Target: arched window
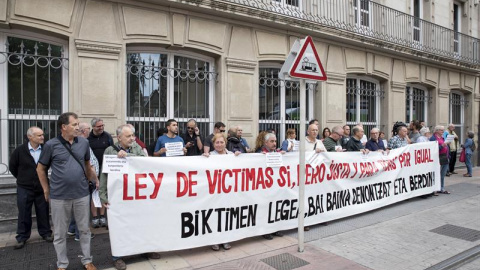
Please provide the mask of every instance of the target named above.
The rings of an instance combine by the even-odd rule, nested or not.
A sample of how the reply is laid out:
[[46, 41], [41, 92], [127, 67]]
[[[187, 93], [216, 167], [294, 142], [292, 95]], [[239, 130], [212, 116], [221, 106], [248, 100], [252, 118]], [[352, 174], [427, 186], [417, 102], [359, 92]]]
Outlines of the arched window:
[[[60, 114], [67, 110], [68, 74], [67, 42], [62, 40], [24, 31], [0, 32], [0, 83], [0, 120], [0, 150], [0, 163], [6, 164], [9, 156], [15, 148], [24, 142], [27, 129], [32, 126], [37, 126], [43, 130], [46, 141], [57, 136], [57, 127], [56, 122]], [[0, 174], [4, 173], [0, 167]]]
[[373, 79], [367, 77], [349, 76], [346, 82], [346, 117], [347, 125], [353, 126], [359, 123], [363, 123], [365, 134], [369, 134], [370, 130], [375, 127], [380, 127], [380, 102], [384, 95], [384, 91], [380, 89], [379, 82]]
[[428, 123], [427, 116], [427, 111], [428, 105], [430, 98], [428, 94], [428, 90], [424, 87], [420, 85], [415, 84], [411, 84], [406, 86], [406, 116], [405, 120], [407, 124], [408, 123], [414, 120], [422, 120]]
[[[280, 143], [285, 139], [287, 129], [292, 128], [296, 130], [297, 138], [299, 138], [300, 118], [300, 86], [298, 82], [282, 80], [278, 78], [278, 74], [281, 68], [279, 64], [273, 64], [264, 63], [259, 70], [259, 131], [268, 130], [274, 130], [277, 136], [277, 142]], [[306, 122], [313, 114], [313, 108], [311, 102], [313, 99], [313, 90], [316, 86], [307, 84]]]
[[127, 100], [126, 105], [127, 121], [135, 126], [138, 135], [147, 145], [155, 142], [157, 138], [156, 133], [158, 129], [164, 127], [167, 120], [173, 118], [179, 122], [179, 134], [183, 133], [185, 123], [190, 119], [195, 119], [203, 136], [209, 135], [213, 127], [213, 99], [214, 87], [217, 75], [214, 70], [213, 59], [208, 58], [193, 54], [155, 50], [147, 50], [130, 50], [127, 54]]

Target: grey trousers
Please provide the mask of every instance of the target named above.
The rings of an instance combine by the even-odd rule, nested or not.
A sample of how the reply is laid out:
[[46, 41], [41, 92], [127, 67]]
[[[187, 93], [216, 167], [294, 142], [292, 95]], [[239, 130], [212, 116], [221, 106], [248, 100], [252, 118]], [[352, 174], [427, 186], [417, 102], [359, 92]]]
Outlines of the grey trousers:
[[68, 227], [72, 216], [72, 211], [77, 224], [80, 235], [80, 244], [83, 255], [81, 260], [83, 265], [85, 265], [92, 262], [92, 258], [90, 252], [90, 248], [91, 234], [89, 226], [90, 204], [90, 195], [82, 198], [70, 200], [61, 200], [51, 199], [50, 201], [53, 225], [54, 239], [53, 243], [57, 254], [57, 268], [67, 268], [69, 263], [67, 255], [67, 247], [66, 243]]

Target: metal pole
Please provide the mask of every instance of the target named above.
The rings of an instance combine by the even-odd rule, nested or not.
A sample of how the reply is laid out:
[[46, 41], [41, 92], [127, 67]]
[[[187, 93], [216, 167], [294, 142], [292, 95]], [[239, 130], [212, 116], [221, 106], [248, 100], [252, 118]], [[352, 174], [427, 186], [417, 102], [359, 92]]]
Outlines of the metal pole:
[[306, 83], [304, 79], [300, 79], [300, 130], [299, 134], [300, 139], [299, 154], [299, 199], [298, 234], [298, 252], [304, 252], [304, 215], [305, 201], [304, 197], [305, 189], [305, 136], [306, 132], [305, 128], [306, 104]]

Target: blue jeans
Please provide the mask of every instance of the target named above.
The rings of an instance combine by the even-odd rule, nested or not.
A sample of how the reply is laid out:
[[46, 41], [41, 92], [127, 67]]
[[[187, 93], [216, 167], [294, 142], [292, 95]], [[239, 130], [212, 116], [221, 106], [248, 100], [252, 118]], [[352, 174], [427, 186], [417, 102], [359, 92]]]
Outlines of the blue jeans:
[[441, 192], [445, 191], [444, 187], [445, 181], [445, 177], [449, 169], [449, 164], [444, 164], [446, 165], [441, 165]]
[[75, 238], [78, 239], [80, 238], [79, 232], [76, 223], [74, 216], [72, 216], [71, 221], [69, 225], [68, 232], [73, 233], [75, 233]]
[[470, 175], [472, 175], [472, 164], [471, 162], [472, 154], [466, 154], [465, 158], [465, 162], [467, 169], [467, 173]]

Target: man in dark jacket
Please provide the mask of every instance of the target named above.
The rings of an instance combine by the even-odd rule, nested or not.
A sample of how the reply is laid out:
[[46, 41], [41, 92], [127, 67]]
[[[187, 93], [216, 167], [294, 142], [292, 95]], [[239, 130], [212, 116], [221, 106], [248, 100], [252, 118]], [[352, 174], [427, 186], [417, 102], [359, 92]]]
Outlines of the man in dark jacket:
[[230, 128], [228, 132], [227, 146], [227, 150], [233, 152], [234, 154], [237, 150], [238, 151], [242, 153], [246, 153], [247, 152], [245, 147], [241, 141], [237, 136], [237, 129], [235, 126], [234, 128]]
[[106, 148], [113, 145], [113, 141], [112, 137], [109, 133], [104, 130], [104, 124], [102, 118], [94, 118], [91, 120], [92, 130], [88, 137], [89, 145], [98, 161], [99, 162], [100, 172], [103, 164], [103, 155]]
[[42, 129], [35, 127], [30, 127], [27, 132], [28, 141], [15, 149], [10, 158], [9, 167], [13, 176], [17, 178], [17, 198], [18, 216], [17, 235], [16, 237], [17, 243], [13, 248], [20, 249], [24, 247], [26, 242], [30, 237], [32, 224], [32, 205], [35, 206], [37, 225], [38, 232], [43, 239], [49, 242], [53, 242], [52, 233], [49, 221], [49, 207], [48, 203], [45, 199], [43, 190], [37, 175], [36, 169], [44, 141], [44, 135]]

